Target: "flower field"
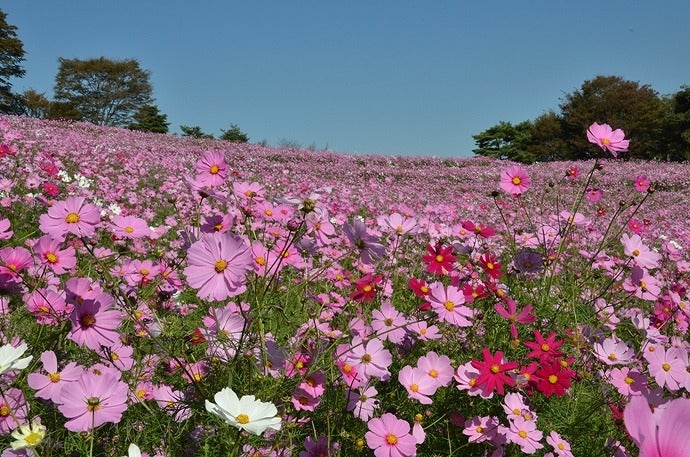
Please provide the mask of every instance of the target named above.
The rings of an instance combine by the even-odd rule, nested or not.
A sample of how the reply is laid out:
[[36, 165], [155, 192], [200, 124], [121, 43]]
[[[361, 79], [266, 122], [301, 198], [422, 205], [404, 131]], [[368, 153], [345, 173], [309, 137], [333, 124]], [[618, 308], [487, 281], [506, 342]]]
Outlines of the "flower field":
[[415, 456], [682, 456], [690, 449], [690, 371], [688, 333], [690, 318], [690, 164], [626, 162], [625, 151], [636, 146], [619, 130], [596, 123], [585, 133], [600, 158], [586, 162], [553, 162], [525, 166], [485, 159], [445, 159], [347, 155], [136, 132], [90, 125], [4, 116], [0, 121], [0, 448], [3, 456]]

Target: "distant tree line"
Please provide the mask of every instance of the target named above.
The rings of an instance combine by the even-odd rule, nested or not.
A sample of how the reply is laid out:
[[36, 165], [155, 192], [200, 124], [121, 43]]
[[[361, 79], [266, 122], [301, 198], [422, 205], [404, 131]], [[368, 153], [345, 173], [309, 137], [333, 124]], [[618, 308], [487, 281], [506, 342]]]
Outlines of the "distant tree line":
[[[22, 93], [13, 93], [10, 78], [22, 78], [25, 74], [22, 64], [25, 54], [22, 41], [17, 37], [17, 28], [7, 22], [7, 15], [0, 9], [0, 114], [13, 114], [41, 118], [86, 121], [94, 124], [114, 126], [149, 132], [168, 133], [169, 123], [165, 114], [161, 113], [152, 96], [153, 88], [150, 82], [150, 72], [141, 68], [139, 62], [133, 59], [114, 60], [104, 57], [85, 59], [58, 58], [59, 67], [55, 80], [53, 101], [32, 88]], [[249, 138], [235, 123], [226, 130], [222, 130], [219, 139], [236, 142], [248, 142]], [[183, 135], [213, 139], [213, 135], [202, 132], [201, 128], [182, 125], [180, 129]]]
[[588, 143], [585, 132], [592, 122], [607, 123], [613, 127], [623, 129], [631, 142], [630, 150], [622, 156], [633, 159], [676, 161], [690, 161], [690, 86], [683, 86], [676, 94], [661, 96], [649, 86], [626, 80], [618, 76], [598, 76], [583, 83], [580, 89], [566, 95], [561, 101], [558, 112], [550, 111], [534, 119], [514, 124], [503, 121], [472, 137], [478, 147], [472, 151], [477, 155], [528, 163], [543, 161], [587, 159], [598, 152]]

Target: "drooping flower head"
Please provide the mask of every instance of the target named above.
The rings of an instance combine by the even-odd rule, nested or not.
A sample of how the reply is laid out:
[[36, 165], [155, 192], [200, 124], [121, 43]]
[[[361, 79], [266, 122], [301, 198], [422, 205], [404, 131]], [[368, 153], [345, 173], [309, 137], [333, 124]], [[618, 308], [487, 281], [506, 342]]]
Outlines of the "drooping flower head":
[[625, 135], [624, 131], [620, 129], [613, 130], [608, 124], [599, 124], [595, 122], [588, 129], [587, 134], [588, 140], [592, 143], [598, 145], [603, 150], [608, 151], [615, 157], [617, 157], [618, 152], [624, 152], [628, 150], [629, 140], [624, 139]]

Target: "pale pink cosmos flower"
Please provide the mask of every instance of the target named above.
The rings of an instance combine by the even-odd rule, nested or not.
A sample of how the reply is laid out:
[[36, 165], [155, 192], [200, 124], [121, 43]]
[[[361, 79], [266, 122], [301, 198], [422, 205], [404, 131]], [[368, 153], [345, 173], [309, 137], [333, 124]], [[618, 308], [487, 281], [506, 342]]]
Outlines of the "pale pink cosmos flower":
[[417, 362], [417, 367], [421, 370], [435, 383], [437, 387], [447, 387], [453, 380], [454, 370], [450, 362], [450, 358], [444, 355], [439, 355], [435, 352], [431, 351], [424, 356], [420, 357]]
[[27, 382], [30, 387], [36, 391], [35, 396], [42, 399], [51, 400], [55, 403], [58, 402], [62, 388], [79, 379], [84, 373], [84, 369], [75, 362], [70, 362], [60, 370], [58, 366], [57, 358], [54, 352], [49, 350], [42, 353], [40, 358], [43, 365], [43, 370], [45, 374], [41, 372], [34, 372], [29, 374], [27, 378]]
[[236, 235], [228, 232], [222, 233], [204, 234], [201, 239], [193, 244], [187, 252], [188, 264], [184, 271], [189, 285], [198, 290], [197, 294], [201, 299], [221, 300], [241, 294], [246, 290], [246, 274], [253, 266], [253, 261], [250, 249], [242, 239]]
[[656, 301], [660, 295], [661, 289], [659, 281], [645, 269], [637, 266], [633, 266], [630, 276], [623, 281], [622, 286], [623, 289], [628, 292], [643, 300]]
[[367, 423], [368, 428], [365, 437], [368, 447], [373, 450], [376, 457], [409, 457], [416, 456], [416, 439], [412, 436], [410, 424], [391, 413], [385, 413], [379, 418], [373, 418]]
[[39, 227], [42, 232], [49, 235], [55, 239], [62, 241], [69, 234], [73, 234], [80, 237], [84, 236], [87, 237], [94, 235], [96, 229], [100, 223], [100, 210], [94, 205], [86, 202], [84, 197], [72, 196], [63, 201], [57, 201], [48, 209], [47, 213], [42, 214], [39, 219]]
[[573, 453], [571, 451], [571, 447], [569, 443], [561, 437], [559, 433], [555, 431], [552, 431], [546, 439], [547, 444], [553, 447], [555, 452], [558, 457], [573, 457]]
[[382, 215], [377, 218], [378, 225], [384, 230], [398, 236], [415, 233], [417, 230], [417, 220], [414, 218], [404, 216], [396, 212], [389, 215]]
[[521, 195], [529, 189], [531, 184], [531, 179], [524, 168], [517, 166], [510, 166], [501, 173], [499, 187], [508, 194], [515, 195]]
[[408, 392], [409, 397], [418, 401], [422, 404], [430, 404], [433, 402], [430, 397], [434, 395], [437, 389], [437, 386], [433, 379], [427, 376], [423, 370], [406, 365], [398, 372], [398, 380]]
[[438, 316], [439, 320], [448, 322], [458, 327], [468, 327], [472, 325], [470, 318], [475, 314], [472, 309], [464, 305], [465, 301], [464, 293], [457, 287], [452, 285], [446, 286], [440, 282], [434, 282], [429, 287], [429, 293], [427, 300]]
[[9, 239], [13, 236], [13, 232], [14, 231], [10, 230], [11, 224], [9, 220], [0, 217], [0, 240], [5, 240]]
[[521, 449], [523, 453], [529, 454], [533, 454], [539, 449], [544, 448], [540, 441], [543, 437], [543, 432], [537, 429], [536, 421], [532, 420], [527, 420], [521, 416], [510, 421], [510, 425], [506, 432], [506, 436], [509, 441], [518, 445]]
[[361, 389], [357, 391], [349, 390], [347, 394], [348, 402], [346, 410], [353, 412], [354, 416], [364, 421], [368, 421], [373, 416], [374, 412], [379, 406], [379, 402], [375, 397], [379, 392], [372, 386], [369, 387]]
[[206, 151], [196, 163], [196, 174], [195, 181], [203, 186], [216, 187], [223, 184], [228, 175], [228, 168], [223, 153], [215, 151]]
[[134, 215], [115, 215], [112, 220], [109, 227], [112, 234], [118, 238], [125, 239], [129, 239], [142, 238], [151, 235], [152, 231], [146, 221]]
[[630, 236], [625, 232], [621, 237], [621, 242], [623, 245], [625, 255], [631, 257], [639, 267], [649, 269], [657, 268], [661, 259], [661, 255], [658, 253], [653, 251], [643, 243], [641, 238], [637, 233]]
[[34, 255], [37, 265], [42, 265], [51, 269], [56, 274], [63, 274], [73, 269], [76, 265], [76, 255], [74, 247], [70, 246], [62, 247], [63, 243], [54, 239], [48, 235], [43, 235], [33, 246]]
[[678, 353], [678, 348], [671, 348], [667, 350], [662, 345], [656, 345], [644, 351], [644, 357], [647, 361], [649, 374], [653, 377], [658, 385], [671, 391], [677, 391], [684, 382], [687, 375], [686, 367]]
[[615, 368], [606, 373], [606, 377], [611, 385], [613, 385], [621, 395], [628, 397], [634, 395], [641, 395], [649, 392], [647, 377], [635, 369], [632, 369], [628, 367], [622, 367], [620, 368]]
[[499, 421], [497, 417], [493, 416], [476, 416], [464, 422], [463, 434], [467, 436], [470, 443], [480, 443], [486, 441], [491, 441], [497, 437]]
[[524, 417], [524, 411], [531, 411], [524, 397], [520, 393], [516, 392], [512, 392], [506, 394], [502, 403], [503, 410], [506, 414], [508, 419], [512, 420], [518, 417]]
[[371, 325], [377, 336], [383, 340], [387, 340], [395, 344], [401, 343], [407, 334], [406, 327], [408, 321], [407, 317], [394, 308], [390, 301], [381, 302], [381, 307], [372, 311], [372, 321]]
[[602, 362], [608, 365], [628, 364], [634, 361], [635, 354], [634, 350], [628, 346], [625, 342], [621, 340], [614, 335], [603, 340], [603, 341], [594, 343], [593, 347], [594, 355]]
[[74, 432], [84, 432], [89, 431], [105, 423], [118, 423], [127, 407], [128, 393], [128, 385], [109, 373], [99, 375], [87, 370], [77, 381], [70, 383], [70, 388], [62, 389], [58, 403], [58, 409], [69, 420], [64, 424], [68, 430]]
[[639, 449], [639, 457], [687, 457], [690, 446], [690, 398], [677, 398], [657, 408], [652, 412], [647, 399], [641, 396], [633, 396], [624, 410], [623, 416], [627, 431]]
[[365, 342], [359, 336], [354, 336], [350, 348], [345, 358], [345, 362], [355, 367], [356, 371], [363, 374], [369, 378], [374, 377], [385, 381], [391, 377], [388, 368], [392, 363], [392, 354], [383, 345], [382, 341], [377, 338], [370, 339]]
[[592, 143], [598, 145], [603, 150], [608, 150], [614, 157], [617, 157], [618, 152], [624, 152], [628, 150], [629, 144], [629, 140], [624, 139], [625, 135], [624, 131], [620, 129], [613, 130], [608, 124], [599, 124], [595, 122], [588, 129], [587, 134], [588, 140]]

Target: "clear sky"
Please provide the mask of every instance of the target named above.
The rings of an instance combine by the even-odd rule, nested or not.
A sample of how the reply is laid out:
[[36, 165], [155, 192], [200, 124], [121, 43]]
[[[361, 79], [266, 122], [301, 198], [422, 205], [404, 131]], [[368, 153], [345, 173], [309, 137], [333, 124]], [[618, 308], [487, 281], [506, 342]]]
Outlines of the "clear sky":
[[12, 80], [15, 92], [32, 88], [51, 97], [59, 57], [85, 59], [103, 56], [113, 59], [137, 59], [143, 69], [150, 71], [156, 104], [168, 117], [171, 133], [180, 133], [179, 125], [201, 126], [202, 130], [217, 136], [235, 122], [253, 142], [264, 140], [273, 145], [286, 140], [347, 153], [456, 157], [470, 157], [475, 146], [472, 136], [501, 121], [521, 122], [558, 108], [560, 99], [597, 75], [615, 75], [650, 86], [661, 94], [671, 94], [690, 83], [690, 1], [558, 0], [469, 1], [371, 0], [330, 1], [272, 0], [186, 0], [5, 0], [2, 7], [24, 44], [26, 77]]

